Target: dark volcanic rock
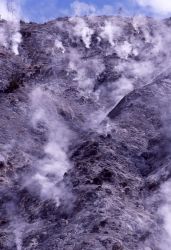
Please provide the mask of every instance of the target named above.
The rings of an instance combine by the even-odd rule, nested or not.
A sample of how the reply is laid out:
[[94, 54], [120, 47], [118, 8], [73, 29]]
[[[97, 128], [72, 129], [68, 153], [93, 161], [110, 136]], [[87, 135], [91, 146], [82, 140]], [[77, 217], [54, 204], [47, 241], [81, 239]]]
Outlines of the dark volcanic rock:
[[[0, 250], [45, 250], [49, 249], [70, 250], [151, 250], [164, 249], [159, 245], [164, 231], [162, 218], [156, 213], [162, 201], [159, 190], [162, 184], [169, 180], [171, 175], [170, 164], [171, 160], [170, 151], [171, 140], [169, 127], [171, 114], [169, 108], [171, 93], [170, 68], [163, 64], [163, 60], [167, 63], [170, 57], [170, 50], [167, 55], [164, 49], [158, 49], [157, 42], [162, 34], [170, 29], [169, 23], [146, 18], [143, 23], [132, 18], [114, 17], [86, 17], [82, 18], [67, 18], [55, 20], [44, 24], [27, 23], [21, 22], [22, 41], [19, 47], [19, 56], [0, 45], [0, 115], [1, 119], [0, 136]], [[115, 24], [119, 29], [114, 31], [112, 41], [105, 27], [109, 27]]]

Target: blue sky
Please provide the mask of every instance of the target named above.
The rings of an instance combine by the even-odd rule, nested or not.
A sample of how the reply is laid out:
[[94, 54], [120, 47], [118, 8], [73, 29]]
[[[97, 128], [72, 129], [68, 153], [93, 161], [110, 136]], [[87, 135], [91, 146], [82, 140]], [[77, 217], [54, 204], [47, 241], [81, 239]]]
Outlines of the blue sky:
[[[57, 18], [55, 17], [63, 16], [72, 15], [74, 11], [72, 7], [72, 2], [73, 4], [74, 0], [20, 0], [22, 12], [24, 17], [29, 21], [44, 22], [50, 19]], [[148, 8], [147, 8], [150, 2], [154, 10], [154, 6], [155, 2], [159, 5], [162, 5], [162, 1], [164, 1], [165, 5], [170, 2], [171, 2], [171, 0], [120, 0], [82, 0], [78, 1], [76, 2], [83, 2], [86, 4], [94, 5], [96, 8], [98, 14], [108, 14], [108, 12], [114, 14], [116, 13], [118, 8], [122, 6], [126, 11], [127, 14], [133, 13], [134, 14], [142, 13], [148, 15], [154, 15], [154, 11], [152, 9]], [[106, 6], [107, 5], [111, 5], [110, 9], [109, 6], [104, 12], [104, 6]], [[141, 5], [136, 3], [139, 2], [144, 3]], [[160, 1], [160, 4], [157, 3]], [[81, 9], [85, 9], [84, 7]]]
[[[42, 22], [56, 17], [69, 15], [73, 13], [73, 9], [71, 8], [71, 4], [75, 1], [71, 0], [23, 0], [25, 1], [21, 1], [21, 6], [23, 14], [23, 16], [27, 17], [28, 20], [33, 21]], [[137, 12], [138, 9], [136, 4], [132, 2], [134, 1], [128, 0], [119, 0], [121, 1], [115, 0], [84, 0], [83, 2], [88, 4], [95, 5], [99, 14], [101, 10], [102, 11], [105, 5], [109, 5], [113, 8], [111, 8], [111, 12], [115, 12], [120, 6], [122, 6], [126, 9], [132, 12]]]

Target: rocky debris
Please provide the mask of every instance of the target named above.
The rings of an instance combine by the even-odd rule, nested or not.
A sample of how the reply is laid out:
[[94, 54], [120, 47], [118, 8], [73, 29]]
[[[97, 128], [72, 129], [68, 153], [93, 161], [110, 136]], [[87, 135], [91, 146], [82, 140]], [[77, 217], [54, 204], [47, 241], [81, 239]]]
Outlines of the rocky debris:
[[[163, 229], [162, 218], [156, 213], [161, 203], [160, 186], [170, 179], [170, 113], [169, 106], [171, 94], [170, 69], [165, 67], [170, 57], [170, 50], [167, 55], [162, 47], [159, 51], [157, 45], [159, 32], [166, 32], [170, 29], [169, 22], [163, 21], [158, 22], [148, 18], [144, 19], [145, 25], [131, 18], [115, 17], [85, 17], [83, 18], [64, 18], [41, 24], [21, 22], [22, 43], [20, 44], [18, 56], [0, 45], [0, 74], [1, 78], [0, 91], [0, 115], [1, 119], [0, 134], [0, 249], [5, 250], [45, 250], [49, 249], [78, 250], [123, 250], [132, 250], [163, 249], [160, 245]], [[56, 189], [61, 201], [57, 206], [54, 196], [48, 199], [42, 194], [52, 193]], [[70, 162], [70, 167], [61, 180], [58, 175], [66, 161]], [[118, 33], [106, 33], [112, 24], [120, 28], [113, 31]], [[33, 91], [37, 91], [35, 97], [33, 104]], [[81, 24], [87, 33], [85, 34], [79, 24]], [[44, 189], [41, 193], [41, 181]]]

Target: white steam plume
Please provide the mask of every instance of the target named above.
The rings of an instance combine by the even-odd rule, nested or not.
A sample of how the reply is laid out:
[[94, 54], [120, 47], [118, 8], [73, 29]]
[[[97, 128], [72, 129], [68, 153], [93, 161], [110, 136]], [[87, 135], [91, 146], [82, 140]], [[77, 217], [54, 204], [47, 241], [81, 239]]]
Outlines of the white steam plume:
[[102, 39], [103, 39], [107, 40], [110, 44], [112, 46], [116, 45], [115, 44], [115, 42], [121, 34], [122, 32], [122, 30], [120, 26], [113, 22], [109, 21], [105, 21], [105, 23], [103, 27], [102, 25], [102, 30], [100, 35]]
[[28, 185], [33, 185], [36, 181], [36, 184], [40, 190], [40, 194], [43, 199], [51, 199], [56, 202], [57, 206], [60, 204], [60, 199], [64, 196], [65, 188], [62, 182], [64, 175], [69, 169], [72, 166], [68, 159], [67, 154], [69, 143], [71, 137], [71, 133], [70, 131], [59, 116], [55, 105], [52, 96], [44, 91], [38, 87], [31, 93], [32, 115], [32, 125], [36, 130], [41, 123], [48, 135], [48, 140], [44, 148], [44, 158], [36, 162], [36, 171], [31, 181]]
[[57, 39], [55, 41], [55, 48], [56, 48], [62, 52], [63, 53], [65, 53], [65, 48], [62, 42], [63, 41], [61, 41]]
[[163, 200], [164, 200], [162, 205], [159, 209], [159, 215], [162, 217], [164, 225], [163, 223], [163, 229], [164, 229], [160, 243], [160, 248], [163, 250], [170, 250], [171, 242], [171, 181], [169, 181], [164, 184], [163, 185], [161, 189], [161, 193]]
[[17, 1], [15, 1], [1, 0], [0, 5], [0, 18], [6, 20], [6, 23], [1, 24], [0, 31], [0, 45], [4, 46], [4, 47], [8, 48], [10, 47], [14, 54], [18, 55], [19, 53], [18, 47], [21, 42], [22, 38], [20, 31], [20, 11], [19, 2]]
[[23, 239], [23, 235], [25, 231], [26, 227], [26, 223], [20, 218], [16, 217], [15, 219], [14, 217], [11, 223], [11, 227], [12, 225], [13, 232], [15, 236], [15, 238], [16, 246], [17, 250], [22, 250], [23, 248], [22, 249]]
[[71, 71], [75, 71], [76, 73], [74, 80], [77, 81], [79, 90], [86, 96], [87, 96], [91, 93], [92, 95], [93, 86], [94, 88], [94, 83], [93, 81], [96, 76], [101, 73], [105, 69], [103, 64], [102, 60], [98, 59], [93, 59], [93, 58], [88, 61], [84, 61], [81, 59], [81, 55], [78, 54], [76, 50], [72, 49], [73, 50], [70, 50], [69, 58], [70, 62], [69, 60], [68, 70]]
[[70, 18], [70, 21], [73, 21], [75, 23], [74, 27], [73, 31], [74, 29], [74, 34], [79, 37], [83, 39], [82, 40], [84, 43], [86, 48], [89, 49], [91, 44], [91, 38], [94, 33], [93, 29], [90, 28], [83, 18], [78, 17], [76, 18]]

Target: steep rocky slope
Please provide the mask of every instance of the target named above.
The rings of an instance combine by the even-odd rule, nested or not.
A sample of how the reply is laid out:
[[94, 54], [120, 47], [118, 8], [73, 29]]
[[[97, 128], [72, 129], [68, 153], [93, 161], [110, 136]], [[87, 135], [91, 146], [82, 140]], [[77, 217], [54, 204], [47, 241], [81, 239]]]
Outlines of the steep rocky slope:
[[8, 38], [5, 44], [0, 42], [0, 153], [0, 249], [5, 250], [42, 250], [52, 249], [67, 250], [149, 250], [170, 249], [170, 243], [168, 222], [171, 214], [169, 192], [170, 164], [171, 160], [170, 149], [171, 138], [170, 133], [171, 114], [170, 110], [171, 86], [170, 63], [170, 19], [161, 21], [143, 17], [128, 18], [124, 17], [76, 17], [59, 19], [43, 24], [20, 22], [20, 30], [22, 41], [16, 54], [12, 51], [11, 42], [13, 31], [5, 20], [0, 22], [1, 28]]

